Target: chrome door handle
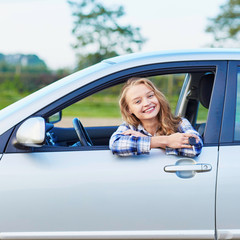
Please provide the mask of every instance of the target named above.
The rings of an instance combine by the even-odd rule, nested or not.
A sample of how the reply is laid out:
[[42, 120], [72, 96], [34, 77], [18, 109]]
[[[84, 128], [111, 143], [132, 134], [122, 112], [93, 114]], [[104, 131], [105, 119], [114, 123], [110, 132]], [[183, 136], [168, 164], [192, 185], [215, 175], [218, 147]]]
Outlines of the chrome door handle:
[[211, 171], [212, 167], [210, 164], [199, 163], [199, 164], [180, 165], [169, 165], [164, 167], [164, 171], [167, 172], [173, 173], [176, 172], [190, 171], [201, 172], [206, 172]]

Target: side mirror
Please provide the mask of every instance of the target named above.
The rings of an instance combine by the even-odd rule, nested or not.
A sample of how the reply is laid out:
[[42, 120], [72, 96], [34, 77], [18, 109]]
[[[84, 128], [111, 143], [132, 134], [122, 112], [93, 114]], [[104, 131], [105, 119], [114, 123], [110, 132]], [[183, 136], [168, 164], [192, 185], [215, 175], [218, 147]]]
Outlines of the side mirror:
[[59, 112], [58, 112], [54, 114], [49, 117], [48, 116], [47, 122], [49, 123], [53, 123], [51, 124], [59, 122], [62, 118], [62, 111], [61, 111]]
[[15, 144], [27, 147], [40, 147], [44, 144], [45, 140], [45, 120], [41, 117], [34, 117], [28, 119], [22, 123], [17, 131], [16, 136], [17, 143]]

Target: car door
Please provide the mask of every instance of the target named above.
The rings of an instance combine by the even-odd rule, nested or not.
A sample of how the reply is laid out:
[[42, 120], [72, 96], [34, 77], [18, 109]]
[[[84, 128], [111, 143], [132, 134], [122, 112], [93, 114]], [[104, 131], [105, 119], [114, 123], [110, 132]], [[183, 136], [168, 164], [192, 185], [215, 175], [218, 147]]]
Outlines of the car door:
[[221, 135], [219, 155], [219, 165], [217, 185], [216, 219], [218, 234], [219, 239], [240, 239], [240, 209], [239, 204], [240, 192], [239, 188], [240, 184], [240, 176], [239, 172], [240, 164], [239, 160], [240, 146], [239, 148], [240, 142], [240, 61], [230, 61], [228, 69], [229, 69], [226, 89], [225, 104]]
[[[215, 239], [215, 193], [218, 158], [218, 142], [223, 106], [226, 70], [226, 62], [192, 62], [176, 64], [180, 68], [189, 68], [193, 71], [201, 69], [215, 69], [216, 73], [204, 139], [205, 143], [201, 155], [193, 159], [167, 155], [160, 149], [152, 149], [149, 155], [122, 158], [112, 155], [111, 151], [106, 148], [97, 146], [73, 148], [44, 148], [12, 151], [10, 146], [3, 156], [0, 165], [0, 210], [1, 214], [0, 223], [2, 236], [9, 238], [56, 239], [156, 239]], [[161, 73], [174, 71], [175, 63], [164, 67]], [[186, 100], [187, 83], [185, 83], [182, 96], [179, 103]]]

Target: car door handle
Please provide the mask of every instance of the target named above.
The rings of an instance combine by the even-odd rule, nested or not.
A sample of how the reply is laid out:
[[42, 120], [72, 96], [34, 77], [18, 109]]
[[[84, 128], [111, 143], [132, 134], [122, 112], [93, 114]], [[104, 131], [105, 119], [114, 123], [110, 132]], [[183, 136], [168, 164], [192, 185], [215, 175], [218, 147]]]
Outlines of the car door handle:
[[164, 171], [167, 172], [173, 173], [176, 172], [190, 171], [201, 172], [206, 172], [211, 171], [212, 167], [210, 164], [200, 163], [198, 164], [181, 165], [169, 165], [164, 167]]

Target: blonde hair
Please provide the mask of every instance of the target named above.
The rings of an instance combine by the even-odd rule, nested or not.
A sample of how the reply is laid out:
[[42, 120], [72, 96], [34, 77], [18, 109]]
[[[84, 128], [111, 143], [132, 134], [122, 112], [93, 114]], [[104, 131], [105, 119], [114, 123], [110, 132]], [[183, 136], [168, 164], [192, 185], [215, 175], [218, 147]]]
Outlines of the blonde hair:
[[126, 95], [129, 89], [133, 86], [143, 84], [153, 91], [160, 104], [160, 110], [157, 116], [158, 117], [159, 127], [158, 125], [157, 135], [168, 135], [172, 134], [176, 132], [181, 119], [180, 117], [175, 117], [171, 112], [170, 106], [166, 98], [162, 92], [160, 92], [150, 80], [146, 78], [130, 78], [123, 87], [122, 90], [119, 102], [120, 108], [122, 114], [123, 120], [127, 122], [127, 123], [136, 127], [140, 124], [141, 124], [141, 122], [135, 115], [130, 113], [129, 111], [129, 107], [126, 99]]

